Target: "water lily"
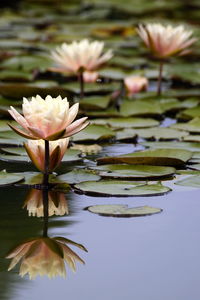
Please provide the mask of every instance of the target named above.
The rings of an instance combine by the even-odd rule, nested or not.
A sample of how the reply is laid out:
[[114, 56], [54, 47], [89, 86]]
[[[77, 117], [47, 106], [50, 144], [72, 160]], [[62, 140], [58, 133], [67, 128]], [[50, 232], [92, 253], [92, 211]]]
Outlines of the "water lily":
[[9, 112], [14, 119], [20, 124], [23, 130], [20, 129], [10, 124], [9, 125], [15, 132], [21, 135], [26, 138], [31, 139], [43, 139], [49, 141], [55, 140], [68, 137], [73, 135], [85, 128], [89, 123], [86, 121], [88, 117], [84, 117], [75, 121], [74, 120], [78, 114], [79, 104], [77, 103], [70, 108], [67, 98], [62, 99], [59, 95], [56, 99], [48, 95], [44, 100], [38, 94], [36, 97], [32, 97], [30, 101], [24, 98], [22, 108], [23, 115], [20, 114], [15, 108], [11, 106]]
[[58, 276], [66, 277], [66, 272], [65, 261], [70, 269], [75, 272], [76, 270], [76, 260], [84, 264], [84, 261], [73, 251], [69, 248], [68, 244], [76, 246], [85, 251], [87, 251], [83, 245], [76, 243], [68, 239], [61, 237], [56, 237], [52, 238], [46, 237], [39, 237], [28, 240], [22, 243], [9, 252], [6, 258], [11, 259], [12, 260], [8, 269], [9, 271], [13, 269], [18, 262], [20, 262], [20, 266], [19, 275], [23, 277], [24, 275], [29, 274], [29, 279], [35, 279], [38, 275], [41, 276], [47, 275], [50, 279], [51, 278]]
[[[43, 217], [44, 215], [43, 195], [43, 191], [38, 189], [31, 189], [28, 193], [25, 200], [23, 208], [27, 208], [29, 215], [30, 216]], [[57, 215], [61, 216], [69, 213], [68, 208], [67, 202], [65, 196], [65, 194], [60, 192], [50, 190], [49, 192], [48, 190], [48, 216]]]
[[79, 79], [81, 90], [81, 99], [84, 95], [83, 76], [83, 71], [95, 71], [108, 61], [113, 55], [111, 49], [104, 53], [103, 54], [104, 42], [94, 41], [90, 43], [88, 39], [84, 39], [79, 42], [74, 41], [70, 44], [64, 43], [59, 47], [56, 48], [56, 50], [52, 51], [52, 58], [58, 65], [58, 67], [50, 69], [54, 71], [63, 73], [67, 72], [71, 72], [77, 74]]
[[156, 57], [161, 60], [160, 65], [158, 85], [158, 94], [162, 93], [161, 92], [161, 80], [162, 76], [163, 60], [169, 57], [176, 55], [186, 55], [191, 51], [188, 49], [197, 39], [192, 37], [192, 30], [186, 30], [183, 25], [173, 27], [171, 24], [166, 26], [161, 24], [152, 24], [148, 24], [144, 26], [140, 24], [137, 30], [139, 35], [142, 39], [146, 45], [154, 55]]
[[129, 76], [125, 78], [124, 81], [125, 86], [128, 92], [128, 95], [131, 96], [143, 90], [146, 90], [148, 86], [148, 82], [147, 78], [140, 76]]
[[[40, 171], [44, 172], [45, 170], [45, 141], [43, 140], [28, 140], [28, 142], [24, 144], [26, 150], [29, 156], [34, 164]], [[49, 144], [49, 172], [52, 172], [60, 163], [63, 157], [66, 152], [69, 141], [69, 138], [65, 138], [54, 141], [50, 141]]]

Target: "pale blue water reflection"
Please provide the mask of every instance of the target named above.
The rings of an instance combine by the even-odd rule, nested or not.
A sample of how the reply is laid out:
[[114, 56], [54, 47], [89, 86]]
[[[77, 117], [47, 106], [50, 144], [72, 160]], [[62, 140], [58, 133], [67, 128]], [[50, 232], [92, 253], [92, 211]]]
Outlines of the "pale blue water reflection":
[[[3, 201], [10, 208], [1, 212], [1, 225], [4, 229], [1, 233], [1, 239], [3, 243], [3, 249], [1, 249], [1, 266], [3, 265], [1, 276], [4, 283], [1, 287], [1, 299], [18, 300], [28, 299], [33, 300], [43, 297], [53, 300], [57, 297], [65, 297], [71, 300], [87, 299], [108, 300], [113, 299], [117, 300], [126, 299], [149, 300], [178, 300], [199, 299], [200, 295], [199, 287], [200, 269], [200, 261], [199, 257], [200, 249], [200, 220], [199, 216], [200, 204], [198, 189], [193, 189], [180, 192], [172, 192], [166, 196], [146, 198], [96, 198], [73, 194], [68, 202], [70, 208], [73, 213], [69, 216], [51, 218], [49, 233], [51, 236], [60, 235], [82, 243], [87, 247], [89, 253], [81, 253], [82, 258], [87, 264], [83, 266], [79, 264], [75, 275], [69, 270], [66, 279], [57, 278], [50, 280], [46, 277], [38, 278], [30, 282], [27, 277], [22, 279], [16, 275], [16, 271], [10, 273], [6, 272], [6, 265], [3, 255], [15, 241], [24, 238], [31, 233], [40, 233], [41, 220], [37, 218], [28, 218], [26, 212], [20, 209], [23, 192], [19, 190], [19, 198], [15, 190], [2, 192]], [[163, 208], [163, 212], [154, 216], [135, 218], [118, 218], [100, 217], [82, 209], [92, 204], [104, 204], [106, 203], [125, 203], [131, 206], [150, 205]], [[12, 221], [8, 220], [15, 215]], [[5, 232], [5, 224], [8, 228]]]

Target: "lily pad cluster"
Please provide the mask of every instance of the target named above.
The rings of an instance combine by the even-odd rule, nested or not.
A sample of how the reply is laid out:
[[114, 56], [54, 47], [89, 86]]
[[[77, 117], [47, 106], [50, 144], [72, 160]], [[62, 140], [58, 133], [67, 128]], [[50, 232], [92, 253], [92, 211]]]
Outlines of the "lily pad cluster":
[[[105, 68], [100, 71], [96, 83], [85, 83], [85, 96], [80, 102], [80, 115], [89, 116], [90, 124], [85, 130], [72, 137], [70, 146], [65, 155], [61, 166], [51, 181], [64, 189], [69, 190], [69, 184], [73, 191], [93, 196], [136, 196], [162, 195], [171, 191], [173, 185], [168, 186], [168, 181], [182, 185], [198, 186], [200, 155], [200, 85], [199, 66], [196, 62], [200, 57], [199, 47], [197, 42], [189, 61], [187, 57], [173, 59], [173, 63], [167, 63], [163, 75], [164, 87], [162, 96], [156, 96], [155, 85], [158, 75], [158, 62], [149, 55], [136, 33], [137, 23], [148, 21], [150, 13], [152, 20], [157, 20], [161, 11], [166, 22], [170, 11], [170, 22], [177, 18], [193, 29], [196, 37], [198, 37], [198, 21], [197, 2], [177, 1], [138, 1], [132, 0], [125, 3], [116, 0], [100, 1], [77, 1], [62, 2], [57, 6], [55, 1], [50, 1], [48, 6], [41, 1], [19, 1], [19, 12], [6, 9], [1, 11], [0, 60], [0, 165], [2, 170], [1, 175], [1, 186], [11, 184], [41, 184], [41, 178], [33, 180], [35, 170], [23, 147], [24, 139], [11, 131], [6, 123], [12, 123], [7, 112], [10, 104], [19, 110], [24, 97], [30, 97], [38, 94], [44, 97], [48, 95], [66, 97], [72, 103], [79, 101], [79, 85], [74, 74], [59, 74], [52, 71], [53, 63], [50, 57], [51, 50], [62, 43], [85, 38], [104, 40], [106, 48], [113, 49], [114, 55]], [[123, 84], [124, 78], [131, 75], [144, 76], [149, 79], [149, 89], [129, 99]], [[177, 182], [177, 177], [183, 169], [196, 171], [195, 175]], [[128, 216], [138, 214], [125, 207], [119, 207], [120, 214]], [[190, 4], [192, 8], [190, 16], [185, 16], [185, 9]], [[98, 208], [97, 213], [107, 215], [103, 208]], [[141, 215], [151, 214], [149, 210], [145, 210]], [[110, 214], [116, 216], [115, 206]], [[123, 144], [123, 153], [119, 153], [121, 148]]]

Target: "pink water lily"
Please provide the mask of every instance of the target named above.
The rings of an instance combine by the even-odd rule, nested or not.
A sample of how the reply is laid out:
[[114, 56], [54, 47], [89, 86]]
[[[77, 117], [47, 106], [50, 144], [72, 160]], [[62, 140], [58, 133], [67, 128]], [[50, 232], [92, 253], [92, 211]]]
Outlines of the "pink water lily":
[[184, 55], [190, 52], [189, 47], [198, 39], [194, 38], [191, 38], [193, 32], [185, 29], [183, 25], [173, 27], [172, 25], [165, 26], [161, 24], [148, 24], [144, 26], [139, 24], [137, 31], [140, 36], [146, 45], [156, 57], [161, 58], [166, 58], [175, 55]]
[[128, 92], [129, 97], [130, 96], [143, 90], [146, 90], [148, 86], [148, 82], [147, 78], [140, 76], [129, 76], [125, 78], [124, 81], [125, 86]]
[[96, 82], [96, 79], [97, 81], [99, 75], [98, 72], [92, 71], [86, 71], [84, 72], [83, 73], [83, 79], [85, 83], [92, 83]]
[[56, 99], [48, 95], [44, 100], [38, 94], [36, 97], [32, 97], [30, 101], [24, 98], [22, 108], [23, 116], [13, 107], [10, 108], [9, 112], [14, 119], [20, 124], [23, 129], [20, 129], [10, 124], [9, 125], [15, 132], [24, 137], [30, 139], [42, 139], [50, 141], [68, 137], [73, 135], [85, 128], [90, 122], [86, 122], [87, 116], [74, 121], [78, 113], [79, 106], [78, 102], [69, 108], [69, 103], [67, 98], [62, 99], [59, 95]]
[[52, 51], [52, 57], [54, 61], [58, 64], [58, 67], [52, 69], [53, 71], [60, 72], [69, 72], [78, 73], [81, 69], [89, 71], [93, 71], [97, 69], [110, 59], [113, 55], [111, 50], [109, 50], [103, 54], [104, 42], [94, 41], [90, 43], [88, 39], [84, 39], [79, 42], [75, 41], [70, 44], [64, 43], [59, 47], [56, 48], [56, 50]]
[[35, 279], [38, 275], [41, 276], [47, 275], [50, 279], [51, 278], [58, 276], [66, 277], [65, 261], [69, 267], [72, 271], [76, 271], [76, 260], [84, 264], [84, 262], [75, 252], [71, 250], [67, 244], [70, 244], [78, 247], [85, 251], [87, 251], [84, 246], [62, 237], [48, 238], [50, 237], [40, 237], [31, 239], [22, 243], [15, 248], [8, 254], [6, 258], [12, 259], [11, 263], [8, 269], [8, 271], [12, 270], [19, 261], [21, 264], [19, 272], [19, 275], [23, 277], [24, 275], [29, 274], [29, 279]]
[[[44, 172], [45, 170], [45, 144], [44, 140], [28, 140], [28, 142], [24, 144], [26, 150], [30, 158], [34, 164], [40, 171]], [[69, 141], [69, 138], [65, 138], [54, 141], [50, 141], [49, 144], [49, 172], [52, 172], [60, 163], [63, 157], [66, 152]]]

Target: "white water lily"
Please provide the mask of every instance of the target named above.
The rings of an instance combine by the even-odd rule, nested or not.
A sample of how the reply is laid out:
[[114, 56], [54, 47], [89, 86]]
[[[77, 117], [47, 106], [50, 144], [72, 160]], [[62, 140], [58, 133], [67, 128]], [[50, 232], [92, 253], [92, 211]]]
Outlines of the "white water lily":
[[148, 24], [144, 26], [140, 24], [137, 30], [139, 35], [142, 39], [146, 45], [156, 57], [161, 58], [166, 58], [175, 55], [184, 55], [190, 52], [189, 47], [198, 39], [194, 38], [191, 38], [193, 32], [185, 29], [183, 25], [173, 27], [172, 25], [165, 26], [161, 24]]
[[61, 72], [70, 72], [77, 73], [81, 70], [93, 71], [97, 69], [109, 60], [113, 56], [112, 51], [113, 50], [109, 50], [103, 54], [104, 42], [94, 41], [90, 42], [86, 39], [82, 39], [80, 42], [74, 41], [70, 44], [64, 43], [59, 47], [55, 48], [57, 49], [51, 52], [54, 61], [58, 64], [58, 67], [51, 70]]
[[53, 98], [49, 95], [44, 99], [37, 95], [36, 97], [32, 97], [30, 102], [24, 97], [22, 108], [23, 115], [19, 114], [15, 108], [13, 107], [8, 111], [14, 119], [21, 125], [24, 130], [22, 130], [10, 124], [9, 125], [14, 131], [23, 136], [29, 139], [42, 139], [50, 141], [71, 136], [85, 128], [89, 123], [86, 121], [88, 117], [84, 117], [75, 121], [74, 120], [78, 114], [79, 104], [77, 103], [70, 108], [67, 98], [62, 99], [60, 95], [56, 98]]

